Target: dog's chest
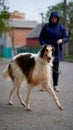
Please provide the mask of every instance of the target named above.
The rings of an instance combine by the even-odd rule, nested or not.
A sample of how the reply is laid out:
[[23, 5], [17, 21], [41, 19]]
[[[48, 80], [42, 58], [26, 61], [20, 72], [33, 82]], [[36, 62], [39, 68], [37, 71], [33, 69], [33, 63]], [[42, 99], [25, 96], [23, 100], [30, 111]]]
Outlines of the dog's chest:
[[36, 62], [35, 69], [34, 67], [33, 73], [33, 77], [36, 77], [37, 75], [37, 77], [41, 75], [44, 76], [44, 75], [49, 73], [48, 65], [40, 62]]

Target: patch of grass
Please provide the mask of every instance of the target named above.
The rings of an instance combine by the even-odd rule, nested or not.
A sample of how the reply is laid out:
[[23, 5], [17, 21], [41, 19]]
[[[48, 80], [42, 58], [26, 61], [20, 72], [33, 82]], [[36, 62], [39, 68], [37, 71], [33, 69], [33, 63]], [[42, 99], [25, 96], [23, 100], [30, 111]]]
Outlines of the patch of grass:
[[66, 58], [65, 59], [73, 60], [73, 55], [68, 55], [64, 57]]

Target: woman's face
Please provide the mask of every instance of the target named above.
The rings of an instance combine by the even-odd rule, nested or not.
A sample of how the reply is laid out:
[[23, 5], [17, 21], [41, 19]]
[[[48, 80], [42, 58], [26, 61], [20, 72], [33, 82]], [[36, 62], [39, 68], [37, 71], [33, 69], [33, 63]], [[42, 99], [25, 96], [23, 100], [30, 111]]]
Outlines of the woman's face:
[[56, 23], [58, 20], [58, 18], [54, 16], [51, 18], [51, 21], [52, 23]]

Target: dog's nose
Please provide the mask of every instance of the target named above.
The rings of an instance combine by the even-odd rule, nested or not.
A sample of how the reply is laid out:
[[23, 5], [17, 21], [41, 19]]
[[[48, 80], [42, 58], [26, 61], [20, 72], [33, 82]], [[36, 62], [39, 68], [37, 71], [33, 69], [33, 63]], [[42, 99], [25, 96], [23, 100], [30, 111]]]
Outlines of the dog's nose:
[[51, 57], [48, 57], [48, 60], [51, 60]]

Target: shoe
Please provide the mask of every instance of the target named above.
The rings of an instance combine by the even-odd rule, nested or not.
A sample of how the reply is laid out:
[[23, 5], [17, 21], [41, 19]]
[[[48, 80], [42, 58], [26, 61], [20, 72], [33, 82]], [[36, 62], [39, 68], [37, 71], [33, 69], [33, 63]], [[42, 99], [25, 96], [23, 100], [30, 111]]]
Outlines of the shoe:
[[57, 86], [54, 86], [54, 91], [59, 92], [60, 92], [59, 86], [55, 85]]

